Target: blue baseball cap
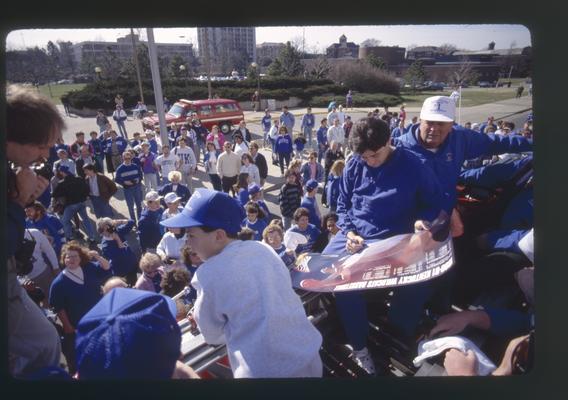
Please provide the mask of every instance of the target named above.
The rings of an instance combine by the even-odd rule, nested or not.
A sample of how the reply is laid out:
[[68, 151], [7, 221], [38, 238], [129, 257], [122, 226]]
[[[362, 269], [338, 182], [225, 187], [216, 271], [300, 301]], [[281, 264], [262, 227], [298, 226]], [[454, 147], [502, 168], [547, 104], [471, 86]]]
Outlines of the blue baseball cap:
[[260, 192], [261, 190], [260, 186], [258, 184], [254, 183], [250, 185], [249, 184], [248, 189], [249, 195], [253, 195]]
[[318, 183], [317, 180], [313, 179], [311, 179], [306, 182], [306, 188], [308, 191], [312, 191], [314, 189], [318, 187]]
[[60, 164], [57, 169], [58, 171], [63, 172], [69, 175], [74, 175], [70, 170], [68, 166]]
[[141, 290], [125, 288], [115, 288], [107, 294], [88, 312], [81, 319], [78, 324], [75, 344], [77, 365], [80, 379], [170, 379], [181, 351], [181, 331], [176, 321], [176, 306], [172, 299], [160, 294]]
[[170, 228], [185, 228], [205, 226], [216, 229], [222, 229], [231, 234], [237, 234], [241, 228], [241, 222], [246, 216], [243, 208], [237, 200], [231, 197], [226, 193], [213, 190], [200, 188], [196, 190], [187, 203], [182, 212], [172, 217], [160, 222], [161, 225]]

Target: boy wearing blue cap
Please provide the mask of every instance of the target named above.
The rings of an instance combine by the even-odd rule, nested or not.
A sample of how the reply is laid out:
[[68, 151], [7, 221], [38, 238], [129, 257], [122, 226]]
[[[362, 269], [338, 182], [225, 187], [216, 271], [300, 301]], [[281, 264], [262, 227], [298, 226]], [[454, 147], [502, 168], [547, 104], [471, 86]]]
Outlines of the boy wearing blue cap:
[[166, 227], [187, 227], [189, 244], [194, 252], [204, 261], [196, 271], [191, 284], [198, 291], [193, 316], [207, 343], [214, 344], [226, 343], [231, 367], [235, 378], [257, 378], [322, 377], [322, 367], [319, 351], [322, 340], [321, 335], [308, 320], [300, 300], [292, 288], [288, 270], [276, 253], [266, 245], [253, 241], [241, 241], [236, 239], [245, 213], [238, 202], [225, 193], [204, 189], [198, 189], [180, 214], [161, 222]]

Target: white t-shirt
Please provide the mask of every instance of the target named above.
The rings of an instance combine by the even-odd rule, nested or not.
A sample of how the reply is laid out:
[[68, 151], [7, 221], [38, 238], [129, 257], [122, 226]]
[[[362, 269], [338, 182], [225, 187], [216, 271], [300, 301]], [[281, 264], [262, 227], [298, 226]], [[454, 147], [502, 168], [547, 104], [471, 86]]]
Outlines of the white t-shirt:
[[169, 258], [180, 259], [181, 255], [180, 249], [185, 245], [187, 239], [185, 235], [178, 239], [176, 238], [174, 234], [170, 232], [166, 232], [163, 236], [156, 249], [156, 253], [162, 258]]
[[322, 367], [319, 351], [322, 341], [321, 335], [307, 318], [301, 300], [292, 287], [289, 271], [282, 261], [268, 245], [259, 242], [235, 240], [231, 242], [218, 254], [206, 260], [196, 271], [190, 284], [198, 291], [193, 314], [205, 341], [210, 344], [226, 344], [231, 367], [235, 378], [265, 378], [322, 377]]
[[179, 157], [181, 163], [180, 166], [181, 171], [187, 173], [194, 169], [196, 165], [196, 160], [195, 155], [191, 147], [187, 146], [184, 148], [177, 146], [171, 151]]
[[176, 163], [180, 160], [178, 156], [170, 152], [169, 156], [161, 155], [156, 158], [155, 163], [160, 166], [161, 174], [163, 177], [167, 178], [170, 172], [176, 170]]
[[40, 230], [31, 228], [25, 230], [25, 238], [29, 240], [33, 239], [36, 243], [33, 252], [33, 270], [25, 276], [30, 279], [33, 279], [43, 273], [46, 268], [50, 268], [46, 263], [42, 253], [47, 257], [52, 267], [58, 269], [59, 267], [57, 256], [53, 247], [45, 235]]
[[254, 164], [249, 164], [248, 167], [244, 165], [240, 168], [240, 173], [247, 173], [249, 174], [250, 184], [255, 183], [260, 186], [260, 178], [259, 171], [258, 167]]

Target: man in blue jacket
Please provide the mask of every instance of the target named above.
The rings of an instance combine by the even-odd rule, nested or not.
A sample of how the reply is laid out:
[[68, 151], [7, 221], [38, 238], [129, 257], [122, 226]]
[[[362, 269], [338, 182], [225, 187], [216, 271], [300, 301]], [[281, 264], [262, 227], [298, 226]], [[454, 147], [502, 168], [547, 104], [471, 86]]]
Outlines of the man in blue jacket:
[[287, 106], [283, 106], [282, 110], [282, 114], [280, 116], [280, 122], [281, 126], [285, 126], [286, 127], [288, 132], [292, 135], [295, 122], [295, 118], [293, 114], [289, 112], [289, 111]]
[[301, 122], [301, 131], [303, 132], [304, 136], [307, 139], [309, 147], [313, 149], [312, 140], [312, 132], [315, 126], [315, 117], [312, 113], [311, 107], [308, 107], [306, 114], [303, 115]]
[[132, 162], [133, 156], [128, 150], [123, 153], [123, 163], [117, 168], [116, 173], [115, 182], [123, 186], [124, 195], [128, 208], [131, 220], [135, 220], [134, 206], [136, 205], [136, 215], [139, 221], [142, 209], [142, 183], [143, 175], [140, 166]]
[[[464, 161], [482, 156], [496, 155], [506, 153], [518, 153], [532, 150], [532, 140], [516, 135], [505, 136], [479, 133], [454, 124], [455, 116], [455, 103], [448, 96], [436, 96], [425, 99], [420, 115], [420, 124], [414, 125], [408, 133], [395, 140], [395, 145], [411, 149], [425, 163], [432, 168], [448, 197], [448, 201], [444, 208], [449, 212], [453, 209], [457, 199], [456, 188], [457, 181]], [[458, 213], [452, 213], [452, 224], [454, 224]]]

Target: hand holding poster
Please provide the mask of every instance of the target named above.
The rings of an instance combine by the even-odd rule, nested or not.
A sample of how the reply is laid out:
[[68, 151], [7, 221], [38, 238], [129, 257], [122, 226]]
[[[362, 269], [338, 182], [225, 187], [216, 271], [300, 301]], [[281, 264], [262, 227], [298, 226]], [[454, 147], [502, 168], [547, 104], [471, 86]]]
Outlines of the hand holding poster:
[[371, 242], [361, 251], [354, 254], [344, 253], [337, 255], [325, 255], [314, 253], [307, 253], [299, 256], [291, 275], [294, 287], [310, 291], [323, 292], [344, 291], [396, 287], [420, 282], [432, 279], [445, 273], [454, 263], [454, 258], [452, 242], [450, 235], [443, 235], [447, 238], [442, 241], [436, 241], [433, 236], [433, 229], [419, 231], [413, 234], [405, 234], [394, 236], [388, 239]]

